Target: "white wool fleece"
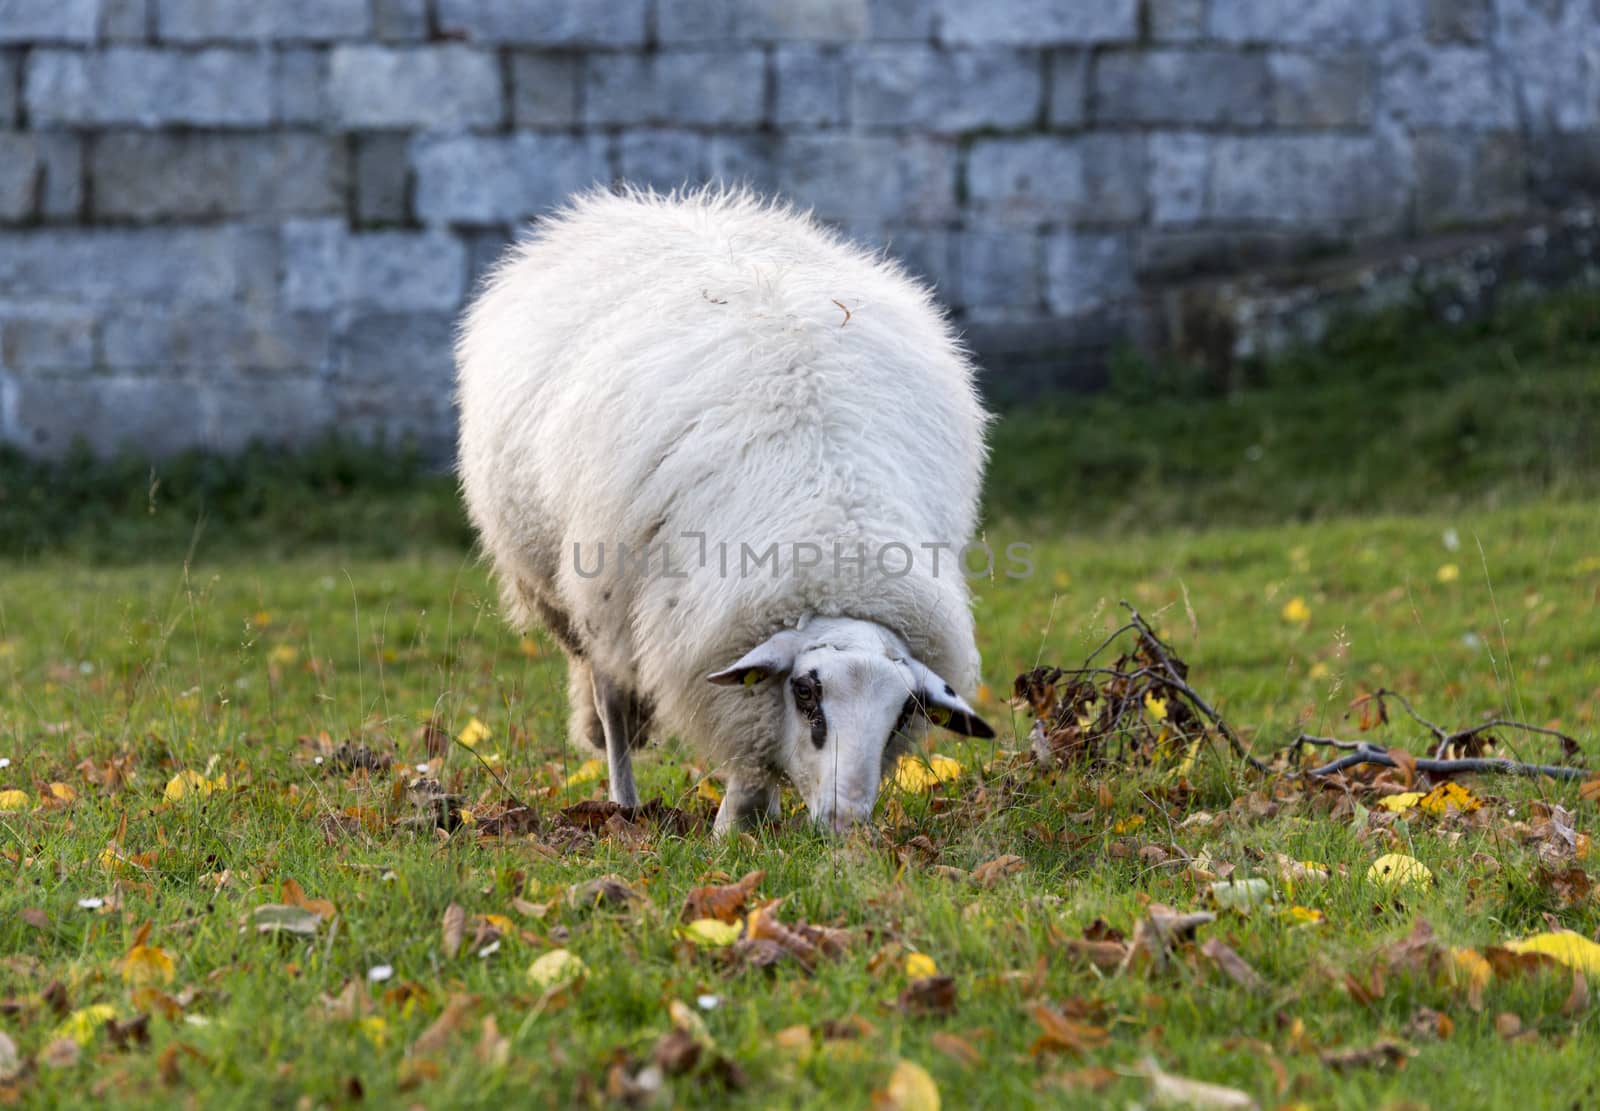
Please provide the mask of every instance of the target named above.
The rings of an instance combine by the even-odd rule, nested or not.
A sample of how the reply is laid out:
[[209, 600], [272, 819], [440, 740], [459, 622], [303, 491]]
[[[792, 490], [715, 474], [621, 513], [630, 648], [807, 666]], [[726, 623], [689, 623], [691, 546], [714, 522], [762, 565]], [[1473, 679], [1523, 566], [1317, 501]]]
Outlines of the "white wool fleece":
[[[721, 768], [772, 767], [776, 705], [706, 681], [776, 631], [815, 615], [873, 620], [901, 636], [915, 655], [970, 698], [980, 671], [966, 583], [951, 551], [940, 553], [937, 576], [926, 544], [962, 545], [973, 537], [987, 419], [974, 387], [974, 367], [928, 290], [893, 262], [840, 239], [804, 214], [733, 189], [669, 195], [636, 192], [584, 194], [509, 250], [470, 307], [459, 336], [460, 474], [469, 511], [500, 580], [511, 619], [523, 626], [559, 613], [592, 666], [654, 705], [658, 729], [677, 734]], [[674, 575], [616, 573], [617, 543], [637, 552], [652, 543], [670, 545]], [[740, 574], [741, 544], [761, 554], [777, 541], [782, 565]], [[825, 557], [797, 574], [791, 560], [796, 544], [816, 544]], [[867, 545], [867, 566], [833, 562], [836, 543], [848, 556]], [[874, 559], [890, 543], [904, 544], [915, 556], [909, 575], [898, 552]], [[596, 578], [579, 574], [595, 568], [603, 542], [607, 564]], [[728, 572], [719, 567], [718, 544], [727, 544]]]

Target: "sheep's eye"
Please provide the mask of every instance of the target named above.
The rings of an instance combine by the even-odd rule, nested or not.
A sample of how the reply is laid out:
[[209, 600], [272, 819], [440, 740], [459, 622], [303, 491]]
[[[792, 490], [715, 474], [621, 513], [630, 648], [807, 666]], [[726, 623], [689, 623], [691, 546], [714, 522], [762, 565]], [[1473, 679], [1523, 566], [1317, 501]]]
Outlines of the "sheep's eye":
[[821, 693], [820, 684], [815, 676], [808, 674], [795, 677], [791, 682], [796, 707], [804, 713], [809, 714], [816, 710], [820, 703]]

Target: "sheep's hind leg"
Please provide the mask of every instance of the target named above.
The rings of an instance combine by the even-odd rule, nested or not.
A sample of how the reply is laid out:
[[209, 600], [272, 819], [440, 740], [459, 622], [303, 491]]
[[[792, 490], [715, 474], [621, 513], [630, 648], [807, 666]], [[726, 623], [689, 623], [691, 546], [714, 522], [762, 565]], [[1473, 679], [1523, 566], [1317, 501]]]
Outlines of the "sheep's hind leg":
[[738, 828], [752, 825], [761, 819], [774, 820], [781, 816], [779, 790], [776, 784], [730, 779], [722, 802], [716, 816], [713, 829], [716, 836], [722, 837]]
[[594, 702], [604, 735], [609, 774], [609, 796], [612, 801], [631, 809], [640, 805], [632, 770], [628, 726], [629, 697], [616, 684], [598, 671], [591, 671]]

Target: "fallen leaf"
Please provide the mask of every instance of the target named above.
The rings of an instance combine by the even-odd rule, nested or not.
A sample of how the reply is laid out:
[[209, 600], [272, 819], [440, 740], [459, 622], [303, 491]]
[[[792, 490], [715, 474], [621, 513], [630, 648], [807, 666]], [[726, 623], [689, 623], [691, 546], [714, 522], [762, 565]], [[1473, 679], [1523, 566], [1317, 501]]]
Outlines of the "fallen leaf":
[[227, 785], [226, 775], [210, 778], [191, 769], [185, 769], [172, 777], [166, 784], [163, 794], [165, 801], [177, 801], [191, 794], [206, 797], [218, 790], [225, 789]]
[[677, 935], [697, 946], [715, 948], [730, 946], [740, 939], [741, 934], [740, 927], [714, 918], [700, 918], [676, 929]]
[[31, 798], [26, 791], [15, 789], [0, 790], [0, 812], [7, 813], [12, 813], [24, 811], [30, 808]]
[[1516, 1037], [1522, 1032], [1523, 1024], [1519, 1016], [1512, 1012], [1503, 1012], [1495, 1016], [1494, 1023], [1496, 1032], [1502, 1039], [1510, 1040]]
[[1318, 1055], [1323, 1064], [1336, 1071], [1345, 1071], [1358, 1068], [1387, 1067], [1401, 1068], [1416, 1052], [1403, 1043], [1390, 1039], [1383, 1039], [1371, 1045], [1344, 1050], [1324, 1052]]
[[959, 778], [963, 771], [962, 765], [952, 758], [940, 754], [925, 758], [908, 754], [900, 756], [896, 764], [893, 782], [900, 791], [911, 793], [929, 791], [940, 784]]
[[619, 876], [612, 873], [571, 886], [567, 892], [567, 903], [574, 908], [591, 909], [601, 906], [623, 906], [642, 902], [644, 897]]
[[1589, 973], [1600, 973], [1600, 945], [1577, 933], [1563, 931], [1537, 934], [1524, 939], [1506, 942], [1502, 947], [1514, 953], [1529, 954], [1543, 954], [1570, 968]]
[[22, 1062], [16, 1044], [4, 1031], [0, 1031], [0, 1082], [9, 1082], [18, 1076], [22, 1070]]
[[477, 718], [473, 716], [457, 736], [457, 740], [463, 745], [469, 748], [476, 746], [491, 735], [491, 729]]
[[1214, 963], [1220, 970], [1241, 987], [1250, 992], [1262, 992], [1268, 987], [1257, 971], [1250, 966], [1237, 952], [1219, 939], [1211, 938], [1200, 946], [1200, 952]]
[[991, 888], [1004, 879], [1025, 869], [1027, 863], [1022, 857], [1011, 854], [1004, 854], [979, 865], [972, 871], [972, 879], [982, 887]]
[[935, 1031], [929, 1038], [930, 1046], [968, 1068], [978, 1067], [983, 1061], [983, 1055], [966, 1039], [956, 1034], [945, 1031]]
[[476, 1002], [473, 996], [455, 993], [449, 997], [442, 1011], [414, 1042], [409, 1050], [412, 1055], [424, 1055], [442, 1050], [457, 1029], [462, 1026], [467, 1015]]
[[69, 1037], [60, 1037], [51, 1041], [38, 1055], [38, 1061], [43, 1067], [58, 1070], [76, 1067], [81, 1057], [81, 1045], [76, 1039]]
[[882, 1094], [882, 1106], [895, 1111], [939, 1111], [941, 1105], [938, 1087], [926, 1069], [916, 1063], [902, 1059], [897, 1062]]
[[1590, 1000], [1586, 977], [1582, 971], [1575, 968], [1573, 972], [1571, 989], [1560, 1010], [1564, 1017], [1576, 1018], [1588, 1009]]
[[1029, 1009], [1030, 1013], [1044, 1032], [1030, 1047], [1029, 1053], [1036, 1056], [1044, 1052], [1061, 1050], [1081, 1055], [1088, 1050], [1101, 1047], [1109, 1041], [1109, 1034], [1105, 1027], [1086, 1024], [1068, 1018], [1058, 1010], [1042, 1004], [1036, 1004]]
[[465, 908], [452, 903], [445, 910], [442, 921], [442, 940], [444, 955], [449, 959], [457, 956], [463, 943], [466, 917]]
[[905, 974], [910, 978], [917, 979], [935, 976], [939, 973], [935, 960], [926, 954], [918, 952], [913, 952], [906, 955], [904, 963]]
[[1256, 877], [1234, 879], [1213, 883], [1210, 889], [1212, 899], [1220, 909], [1233, 911], [1246, 916], [1251, 910], [1268, 902], [1271, 896], [1271, 885], [1266, 879]]
[[1160, 1069], [1151, 1057], [1144, 1060], [1143, 1069], [1150, 1083], [1149, 1096], [1152, 1103], [1157, 1106], [1192, 1108], [1196, 1111], [1257, 1111], [1258, 1105], [1252, 1097], [1237, 1089], [1167, 1074]]
[[594, 758], [585, 761], [565, 778], [563, 785], [568, 788], [592, 783], [597, 781], [607, 774], [608, 766], [605, 760]]
[[80, 1045], [87, 1045], [103, 1025], [116, 1017], [115, 1008], [108, 1004], [93, 1004], [72, 1012], [55, 1030], [54, 1035], [55, 1039], [70, 1039]]
[[901, 1012], [912, 1015], [950, 1015], [956, 1011], [956, 985], [953, 977], [946, 975], [934, 975], [913, 980], [899, 995], [897, 1004]]
[[494, 1015], [490, 1014], [485, 1017], [482, 1023], [479, 1041], [475, 1047], [474, 1054], [479, 1064], [491, 1068], [504, 1068], [510, 1060], [511, 1043], [509, 1037], [501, 1034]]
[[136, 943], [121, 960], [121, 971], [124, 981], [131, 986], [157, 985], [170, 983], [175, 978], [175, 963], [171, 955], [161, 948]]
[[1424, 796], [1421, 791], [1403, 791], [1378, 800], [1377, 807], [1392, 812], [1401, 813], [1419, 804]]
[[1396, 888], [1419, 885], [1427, 885], [1433, 883], [1433, 876], [1430, 870], [1414, 857], [1401, 854], [1385, 854], [1377, 859], [1370, 867], [1367, 874], [1368, 882], [1381, 886]]
[[745, 905], [766, 875], [764, 871], [752, 871], [743, 876], [737, 883], [724, 885], [710, 885], [693, 888], [687, 895], [680, 917], [686, 921], [709, 918], [731, 923], [740, 921]]
[[252, 911], [257, 933], [286, 933], [304, 936], [316, 935], [322, 916], [303, 907], [286, 904], [263, 904]]
[[544, 954], [534, 961], [527, 971], [528, 978], [536, 987], [546, 990], [578, 981], [586, 974], [587, 967], [581, 958], [564, 948], [556, 948]]

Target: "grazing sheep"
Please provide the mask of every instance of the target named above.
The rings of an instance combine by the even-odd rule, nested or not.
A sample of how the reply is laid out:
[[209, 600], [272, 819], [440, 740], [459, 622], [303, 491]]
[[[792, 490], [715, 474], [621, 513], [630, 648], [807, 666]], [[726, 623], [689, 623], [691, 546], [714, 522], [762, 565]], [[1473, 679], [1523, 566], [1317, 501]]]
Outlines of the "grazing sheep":
[[656, 731], [681, 735], [727, 782], [716, 831], [777, 812], [782, 776], [794, 782], [816, 823], [835, 830], [870, 817], [884, 772], [929, 719], [965, 735], [993, 736], [967, 702], [979, 672], [966, 581], [956, 556], [972, 537], [987, 422], [973, 385], [973, 368], [927, 290], [892, 263], [843, 241], [802, 214], [742, 191], [708, 190], [664, 197], [651, 193], [585, 194], [509, 251], [469, 309], [459, 336], [460, 470], [467, 505], [502, 586], [505, 608], [516, 625], [543, 624], [568, 654], [572, 738], [607, 752], [612, 800], [637, 806], [629, 752]]

